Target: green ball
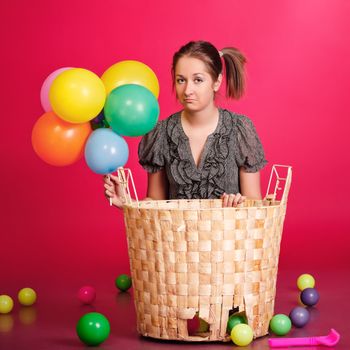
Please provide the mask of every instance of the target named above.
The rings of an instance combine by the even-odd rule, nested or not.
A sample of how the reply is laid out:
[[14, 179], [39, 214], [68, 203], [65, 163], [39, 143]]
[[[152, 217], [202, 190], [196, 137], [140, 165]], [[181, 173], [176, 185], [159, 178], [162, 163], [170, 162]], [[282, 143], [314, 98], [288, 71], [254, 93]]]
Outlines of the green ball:
[[233, 328], [238, 324], [247, 324], [247, 320], [246, 317], [240, 314], [234, 314], [230, 316], [227, 325], [227, 332], [230, 334]]
[[126, 291], [131, 287], [132, 283], [131, 279], [128, 275], [124, 274], [120, 274], [115, 281], [115, 284], [118, 289], [122, 291]]
[[291, 329], [292, 324], [290, 318], [287, 316], [283, 314], [275, 314], [277, 315], [273, 316], [270, 322], [270, 327], [271, 331], [277, 335], [286, 335]]
[[141, 85], [131, 84], [127, 84], [116, 88], [108, 95], [104, 108], [104, 112], [106, 120], [111, 127], [113, 131], [120, 135], [127, 136], [140, 136], [146, 134], [155, 127], [160, 113], [158, 101], [151, 91]]
[[209, 330], [209, 324], [204, 320], [200, 318], [199, 319], [199, 325], [198, 332], [201, 333], [208, 332]]
[[99, 313], [95, 312], [90, 312], [92, 313], [88, 313], [81, 317], [77, 324], [76, 329], [77, 334], [81, 341], [87, 345], [91, 346], [95, 346], [100, 344], [105, 341], [108, 337], [110, 333], [110, 325], [108, 319], [103, 315]]

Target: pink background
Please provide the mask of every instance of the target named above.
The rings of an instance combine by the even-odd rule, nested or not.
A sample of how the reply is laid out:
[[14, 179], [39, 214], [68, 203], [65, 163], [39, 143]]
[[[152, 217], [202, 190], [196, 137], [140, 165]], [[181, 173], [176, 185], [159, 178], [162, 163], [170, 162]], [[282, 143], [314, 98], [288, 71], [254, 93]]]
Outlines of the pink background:
[[[31, 133], [33, 125], [43, 112], [40, 103], [40, 88], [45, 78], [54, 70], [66, 66], [86, 68], [100, 75], [111, 65], [121, 60], [134, 59], [146, 63], [157, 73], [161, 89], [159, 100], [162, 120], [180, 108], [171, 89], [170, 66], [173, 53], [186, 41], [202, 39], [210, 41], [219, 49], [225, 46], [236, 46], [246, 53], [248, 81], [246, 96], [242, 100], [230, 102], [220, 98], [220, 105], [248, 116], [253, 120], [263, 143], [269, 164], [262, 173], [262, 187], [265, 191], [272, 163], [292, 164], [294, 174], [285, 224], [280, 263], [280, 268], [292, 268], [299, 272], [317, 273], [317, 269], [350, 266], [348, 249], [349, 221], [349, 183], [347, 179], [350, 168], [348, 151], [350, 56], [349, 33], [350, 4], [347, 0], [241, 1], [226, 0], [214, 1], [115, 1], [24, 1], [1, 2], [0, 30], [2, 34], [1, 75], [1, 115], [2, 119], [1, 152], [1, 226], [0, 249], [0, 288], [8, 281], [22, 283], [38, 280], [44, 281], [62, 274], [74, 276], [78, 274], [91, 278], [106, 271], [116, 275], [129, 270], [122, 212], [110, 207], [103, 195], [102, 178], [89, 170], [84, 159], [72, 166], [60, 168], [47, 165], [36, 156], [31, 145]], [[132, 169], [140, 198], [146, 194], [146, 172], [138, 165], [137, 148], [140, 138], [126, 138], [130, 148], [130, 156], [127, 166]]]

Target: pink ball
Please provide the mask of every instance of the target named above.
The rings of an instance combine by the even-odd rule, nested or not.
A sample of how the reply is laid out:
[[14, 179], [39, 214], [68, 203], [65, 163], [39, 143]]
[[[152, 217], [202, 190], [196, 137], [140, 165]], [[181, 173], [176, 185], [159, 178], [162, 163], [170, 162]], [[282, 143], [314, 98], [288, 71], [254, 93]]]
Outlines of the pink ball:
[[95, 300], [96, 296], [96, 292], [94, 288], [90, 286], [84, 286], [79, 290], [78, 294], [78, 298], [82, 303], [86, 304], [90, 304]]

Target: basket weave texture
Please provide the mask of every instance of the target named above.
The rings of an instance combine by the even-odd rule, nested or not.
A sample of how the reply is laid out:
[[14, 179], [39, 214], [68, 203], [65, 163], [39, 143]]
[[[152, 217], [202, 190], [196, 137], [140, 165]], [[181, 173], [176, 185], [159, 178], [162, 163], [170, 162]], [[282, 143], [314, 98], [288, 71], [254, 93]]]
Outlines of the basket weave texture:
[[[124, 206], [124, 213], [137, 319], [137, 330], [141, 335], [162, 339], [193, 341], [228, 341], [227, 322], [231, 311], [236, 308], [245, 313], [256, 338], [267, 334], [270, 321], [273, 315], [280, 244], [286, 208], [286, 201], [257, 200], [247, 200], [237, 208], [222, 208], [222, 199], [206, 200], [142, 201]], [[207, 332], [188, 335], [187, 320], [192, 319], [196, 314], [210, 325]]]

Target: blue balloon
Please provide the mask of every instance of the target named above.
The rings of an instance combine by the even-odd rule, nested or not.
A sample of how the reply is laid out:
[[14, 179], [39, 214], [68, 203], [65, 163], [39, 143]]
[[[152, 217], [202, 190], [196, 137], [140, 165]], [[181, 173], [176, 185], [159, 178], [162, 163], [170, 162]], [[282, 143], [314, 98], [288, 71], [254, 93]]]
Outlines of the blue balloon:
[[120, 136], [110, 129], [101, 128], [92, 132], [87, 141], [85, 148], [85, 159], [87, 164], [92, 171], [98, 174], [106, 174], [114, 172], [120, 167], [124, 166], [128, 159], [129, 151], [126, 141]]

